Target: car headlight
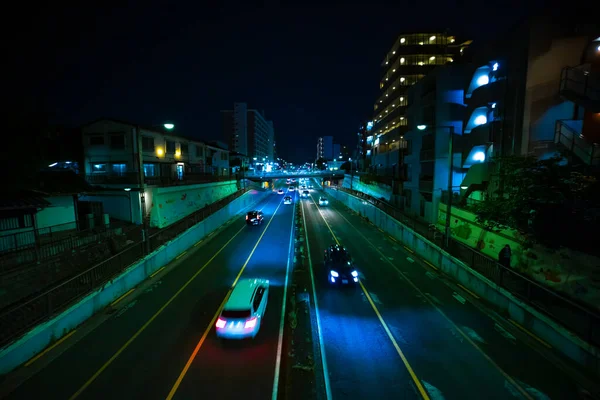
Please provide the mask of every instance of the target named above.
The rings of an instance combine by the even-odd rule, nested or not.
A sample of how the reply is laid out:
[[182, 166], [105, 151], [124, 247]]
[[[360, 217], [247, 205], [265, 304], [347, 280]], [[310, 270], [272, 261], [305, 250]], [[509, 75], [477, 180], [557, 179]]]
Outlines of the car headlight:
[[335, 277], [339, 277], [339, 276], [338, 272], [331, 270], [333, 271], [330, 271], [331, 276]]
[[356, 271], [352, 271], [351, 274], [353, 277], [358, 277], [358, 272]]

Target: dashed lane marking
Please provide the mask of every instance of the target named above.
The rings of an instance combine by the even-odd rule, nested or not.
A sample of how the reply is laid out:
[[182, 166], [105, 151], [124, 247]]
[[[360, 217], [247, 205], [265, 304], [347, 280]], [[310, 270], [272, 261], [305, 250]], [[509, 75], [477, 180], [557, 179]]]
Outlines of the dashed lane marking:
[[511, 319], [508, 319], [508, 321], [520, 330], [541, 344], [549, 349], [553, 348], [552, 347], [551, 345], [544, 341], [540, 338], [516, 322]]
[[457, 284], [457, 286], [458, 286], [462, 289], [468, 293], [473, 297], [476, 299], [477, 299], [481, 298], [476, 294], [462, 285], [461, 284]]
[[411, 262], [409, 263], [414, 263], [415, 261], [415, 260], [409, 257], [405, 258], [407, 259], [407, 261]]
[[458, 293], [454, 292], [453, 295], [454, 298], [462, 304], [464, 304], [466, 303], [466, 299], [459, 295]]

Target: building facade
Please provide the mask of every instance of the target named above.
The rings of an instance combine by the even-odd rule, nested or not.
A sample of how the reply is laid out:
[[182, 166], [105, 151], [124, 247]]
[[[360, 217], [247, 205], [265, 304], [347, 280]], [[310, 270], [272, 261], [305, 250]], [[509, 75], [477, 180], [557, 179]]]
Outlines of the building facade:
[[322, 158], [326, 160], [326, 161], [330, 161], [334, 159], [334, 145], [332, 136], [324, 136], [318, 138], [317, 145], [317, 152], [316, 159]]
[[247, 155], [251, 160], [255, 159], [260, 162], [274, 159], [275, 138], [273, 121], [270, 121], [265, 118], [264, 112], [248, 108], [246, 103], [234, 103], [233, 110], [225, 110], [221, 111], [222, 116], [223, 136], [231, 151]]
[[391, 143], [397, 143], [408, 130], [408, 122], [406, 118], [406, 112], [409, 105], [408, 97], [406, 93], [409, 88], [438, 66], [453, 62], [470, 45], [470, 41], [458, 42], [455, 36], [439, 33], [417, 33], [400, 35], [382, 62], [382, 77], [380, 83], [380, 94], [374, 105], [373, 130], [373, 138], [371, 148], [371, 168], [377, 175], [395, 175], [393, 165], [399, 166], [400, 158], [398, 154], [386, 154], [392, 152], [398, 152], [398, 147]]

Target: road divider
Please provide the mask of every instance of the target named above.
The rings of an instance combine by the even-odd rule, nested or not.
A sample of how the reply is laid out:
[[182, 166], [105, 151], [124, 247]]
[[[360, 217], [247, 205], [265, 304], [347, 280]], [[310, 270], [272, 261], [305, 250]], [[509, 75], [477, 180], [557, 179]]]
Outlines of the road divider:
[[22, 365], [40, 353], [94, 315], [113, 303], [155, 273], [159, 271], [200, 240], [224, 226], [230, 221], [265, 199], [272, 192], [249, 191], [217, 211], [172, 240], [163, 245], [147, 256], [135, 262], [123, 272], [105, 285], [92, 292], [79, 301], [51, 319], [39, 325], [14, 342], [8, 345], [0, 351], [0, 374], [5, 374]]
[[413, 251], [423, 261], [436, 266], [447, 276], [451, 278], [472, 294], [486, 300], [486, 302], [547, 344], [600, 377], [600, 350], [579, 338], [552, 319], [519, 299], [503, 288], [497, 285], [485, 277], [411, 229], [373, 205], [343, 191], [326, 189], [327, 194], [377, 227], [384, 230], [387, 234], [395, 238]]

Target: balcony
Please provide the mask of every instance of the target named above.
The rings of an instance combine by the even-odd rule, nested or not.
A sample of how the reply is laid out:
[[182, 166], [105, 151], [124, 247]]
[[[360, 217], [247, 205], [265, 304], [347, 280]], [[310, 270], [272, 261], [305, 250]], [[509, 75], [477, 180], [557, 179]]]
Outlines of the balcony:
[[[235, 180], [235, 176], [225, 175], [227, 176], [220, 176], [209, 174], [203, 174], [187, 173], [180, 176], [174, 175], [166, 176], [145, 176], [144, 181], [145, 185], [160, 186], [171, 186], [197, 184]], [[120, 175], [104, 174], [100, 174], [86, 175], [86, 181], [91, 184], [96, 185], [139, 185], [139, 174], [135, 172], [129, 172]]]
[[555, 143], [562, 146], [566, 149], [573, 155], [577, 156], [581, 161], [587, 165], [596, 167], [600, 166], [600, 145], [596, 143], [589, 143], [581, 134], [582, 121], [574, 120], [560, 120], [556, 122], [555, 133]]
[[561, 73], [560, 87], [559, 92], [562, 97], [583, 107], [587, 110], [596, 113], [600, 112], [600, 74], [590, 70], [589, 64], [576, 67], [564, 67]]

